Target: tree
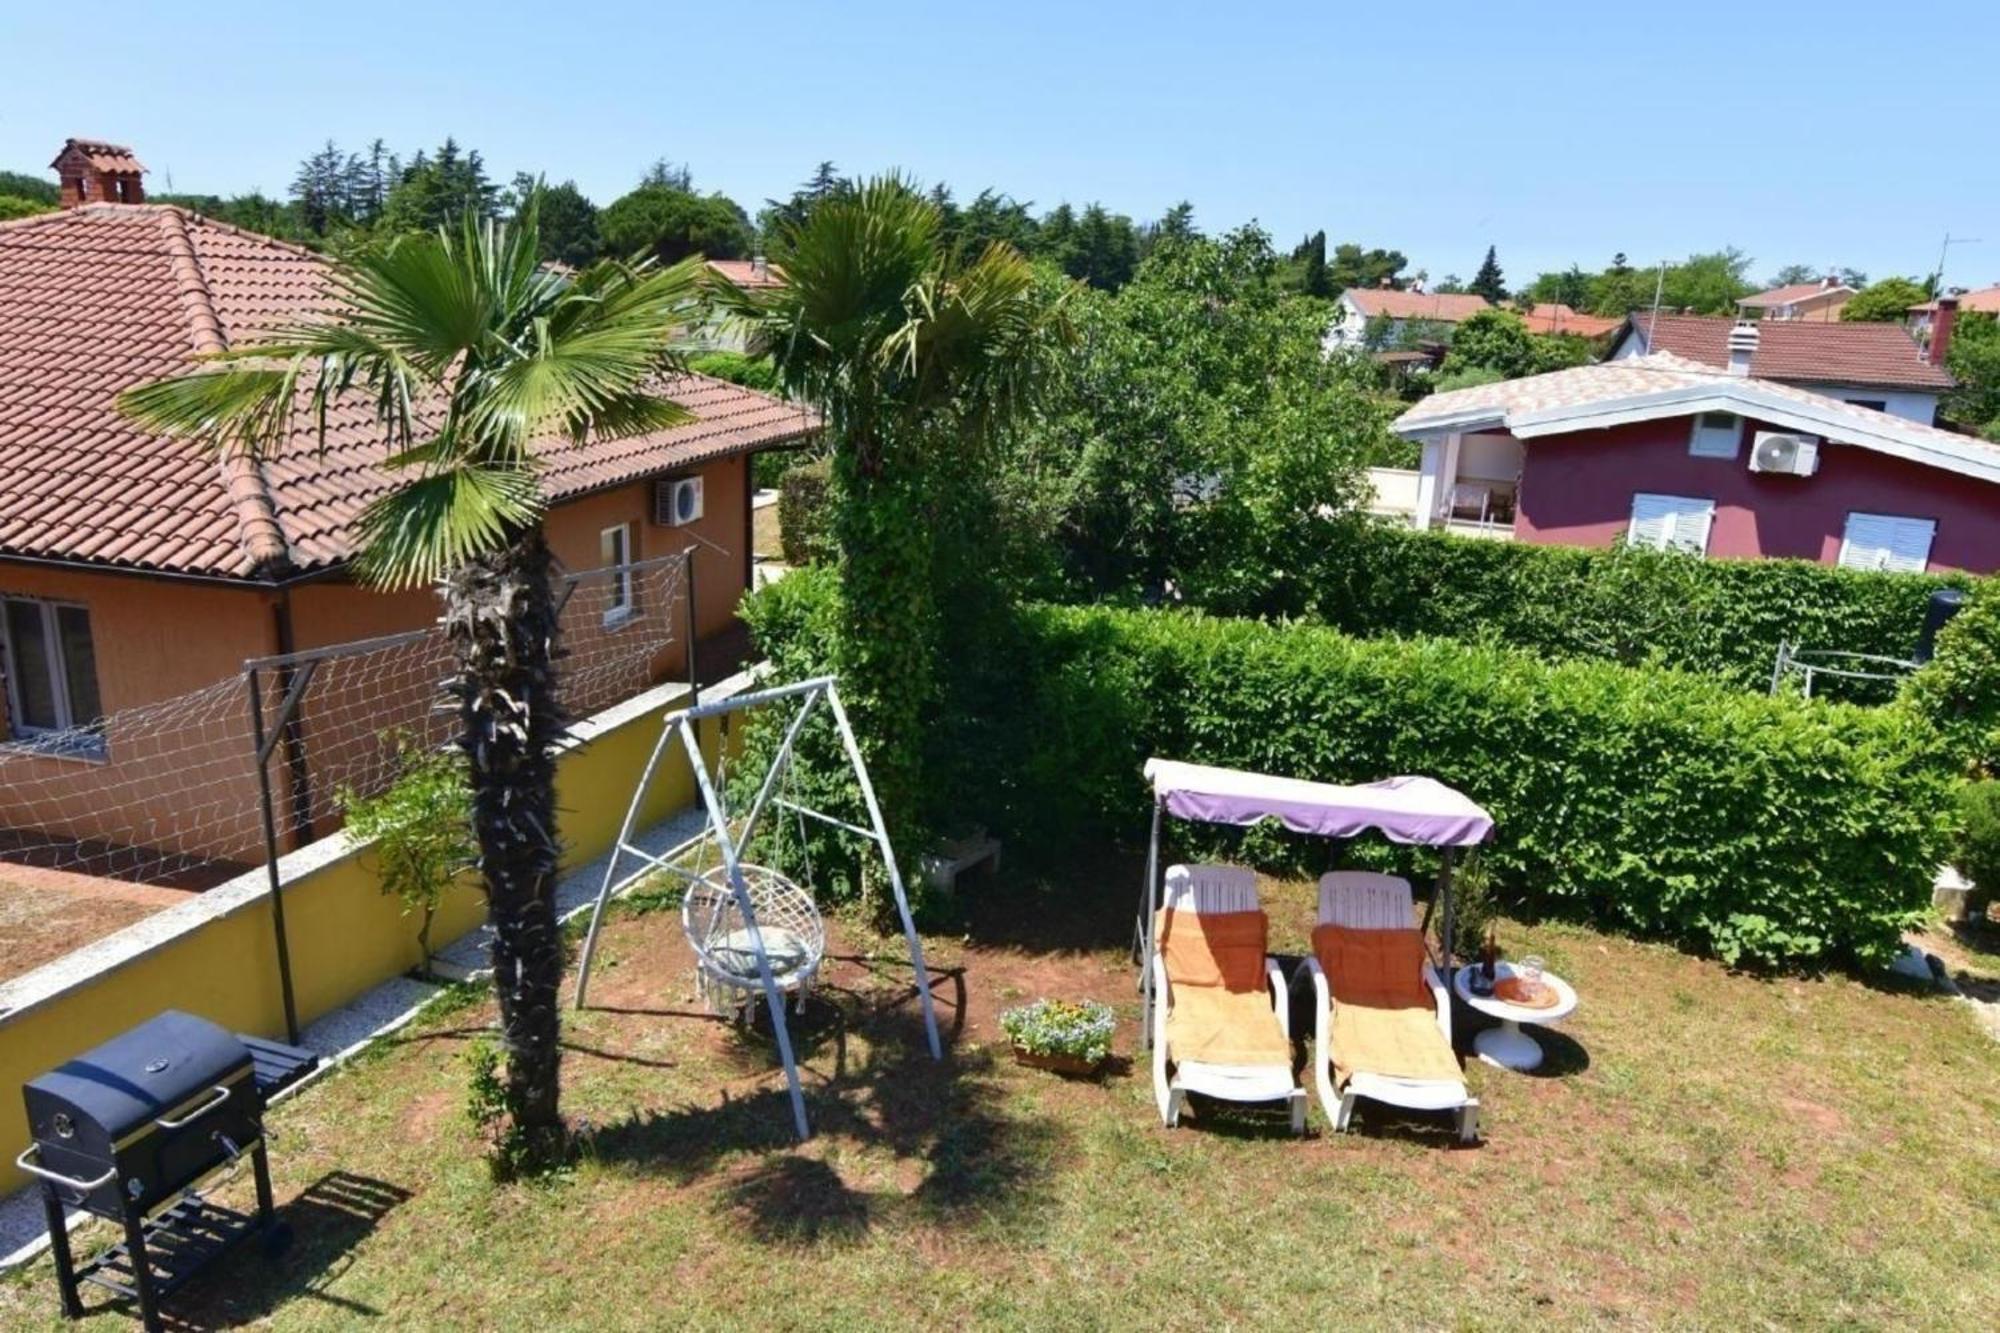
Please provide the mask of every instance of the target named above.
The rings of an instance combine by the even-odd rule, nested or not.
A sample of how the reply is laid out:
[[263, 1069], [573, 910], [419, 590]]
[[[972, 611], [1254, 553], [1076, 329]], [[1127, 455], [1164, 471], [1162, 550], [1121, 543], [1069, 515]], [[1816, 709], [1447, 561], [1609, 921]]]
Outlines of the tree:
[[380, 226], [389, 233], [429, 232], [455, 223], [463, 215], [483, 222], [499, 215], [499, 188], [487, 177], [480, 153], [462, 150], [453, 138], [448, 137], [433, 156], [419, 152], [390, 190], [382, 208]]
[[1490, 246], [1468, 289], [1470, 293], [1481, 296], [1494, 305], [1503, 304], [1508, 298], [1495, 247]]
[[1820, 282], [1823, 270], [1818, 266], [1807, 264], [1788, 264], [1779, 269], [1766, 283], [1767, 289]]
[[533, 208], [513, 227], [462, 212], [457, 226], [360, 249], [330, 265], [331, 299], [318, 318], [287, 324], [220, 354], [199, 370], [125, 391], [118, 407], [140, 423], [252, 461], [270, 456], [301, 428], [323, 432], [334, 409], [373, 415], [391, 487], [363, 511], [355, 570], [368, 584], [391, 589], [442, 583], [445, 628], [459, 664], [452, 684], [493, 938], [492, 959], [506, 1053], [506, 1098], [517, 1160], [546, 1163], [562, 1152], [558, 991], [565, 959], [553, 896], [559, 853], [553, 750], [564, 731], [556, 668], [558, 630], [539, 476], [544, 453], [585, 439], [635, 436], [688, 421], [688, 411], [647, 391], [656, 376], [681, 366], [672, 349], [699, 289], [699, 266], [601, 263], [571, 278], [544, 268]]
[[753, 243], [752, 226], [741, 208], [721, 194], [701, 196], [666, 185], [644, 184], [603, 209], [598, 221], [605, 251], [612, 255], [651, 254], [663, 262], [676, 262], [693, 254], [713, 258], [735, 258], [748, 254]]
[[1519, 316], [1509, 309], [1482, 310], [1459, 323], [1439, 372], [1448, 379], [1475, 370], [1491, 372], [1499, 378], [1515, 378], [1583, 364], [1593, 359], [1589, 340], [1561, 335], [1538, 335], [1530, 333]]
[[681, 193], [694, 193], [693, 179], [691, 169], [687, 164], [676, 164], [663, 157], [654, 161], [640, 177], [639, 187], [653, 187], [677, 191]]
[[1399, 251], [1376, 249], [1363, 250], [1358, 244], [1342, 243], [1335, 248], [1329, 264], [1329, 279], [1335, 296], [1350, 287], [1368, 289], [1380, 287], [1386, 279], [1392, 286], [1398, 285], [1397, 276], [1407, 263], [1406, 257]]
[[883, 811], [904, 847], [921, 847], [924, 786], [921, 767], [927, 713], [938, 696], [939, 607], [933, 580], [934, 537], [926, 515], [935, 468], [975, 466], [1028, 407], [1057, 365], [1056, 352], [1065, 341], [1061, 302], [1048, 299], [1031, 263], [1004, 243], [972, 255], [944, 243], [939, 210], [893, 174], [823, 196], [799, 224], [781, 226], [770, 242], [771, 258], [788, 279], [782, 288], [721, 293], [751, 325], [757, 345], [768, 348], [787, 394], [819, 407], [832, 443], [835, 502], [832, 526], [843, 583], [834, 659], [855, 714]]
[[389, 151], [381, 138], [373, 139], [364, 154], [352, 154], [347, 158], [345, 190], [348, 207], [356, 223], [364, 227], [372, 227], [381, 216], [390, 188], [402, 175], [400, 160]]
[[599, 212], [571, 180], [553, 187], [524, 173], [516, 175], [513, 192], [516, 221], [533, 205], [540, 220], [539, 233], [542, 259], [557, 261], [574, 268], [584, 267], [597, 258], [600, 252]]
[[58, 186], [42, 176], [10, 171], [0, 171], [0, 196], [8, 196], [51, 205], [59, 204], [60, 196]]
[[291, 187], [291, 197], [297, 207], [300, 224], [315, 236], [324, 237], [334, 225], [352, 221], [349, 189], [353, 174], [349, 160], [330, 138], [321, 150], [303, 161]]
[[1326, 236], [1324, 230], [1319, 230], [1308, 237], [1294, 250], [1292, 258], [1298, 266], [1296, 288], [1303, 294], [1328, 300], [1335, 294], [1326, 256]]
[[1101, 290], [1116, 290], [1130, 280], [1139, 260], [1139, 240], [1131, 219], [1124, 215], [1111, 213], [1098, 203], [1092, 203], [1079, 215], [1064, 267], [1069, 275]]
[[0, 193], [0, 221], [6, 221], [52, 211], [56, 208], [55, 204], [20, 196]]
[[1946, 366], [1959, 384], [1944, 395], [1941, 405], [1942, 414], [1952, 422], [1985, 435], [1988, 439], [2000, 439], [2000, 319], [1988, 313], [1960, 312], [1946, 354]]
[[[822, 160], [809, 179], [796, 189], [788, 200], [767, 199], [765, 208], [759, 213], [758, 230], [768, 238], [785, 227], [796, 228], [801, 226], [813, 206], [823, 200], [852, 190], [852, 182], [841, 176], [835, 163], [830, 160]], [[949, 190], [945, 192], [948, 201]]]
[[1909, 309], [1930, 299], [1925, 285], [1910, 277], [1891, 276], [1860, 290], [1841, 307], [1840, 318], [1844, 321], [1901, 323], [1909, 319]]

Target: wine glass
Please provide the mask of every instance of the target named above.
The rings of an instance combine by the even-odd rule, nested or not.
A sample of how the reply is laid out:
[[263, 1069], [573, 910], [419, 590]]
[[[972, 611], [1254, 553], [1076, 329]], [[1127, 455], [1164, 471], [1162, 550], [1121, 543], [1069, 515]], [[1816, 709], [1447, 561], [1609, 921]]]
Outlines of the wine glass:
[[1530, 994], [1538, 993], [1541, 986], [1545, 962], [1539, 955], [1528, 955], [1521, 959], [1518, 966], [1518, 973], [1523, 984], [1523, 989]]

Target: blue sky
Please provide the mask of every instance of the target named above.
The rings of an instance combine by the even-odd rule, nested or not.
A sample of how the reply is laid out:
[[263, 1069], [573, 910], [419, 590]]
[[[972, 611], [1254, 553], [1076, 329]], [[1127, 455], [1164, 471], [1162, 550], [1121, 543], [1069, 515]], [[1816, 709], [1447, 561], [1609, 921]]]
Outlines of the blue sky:
[[1005, 6], [769, 0], [743, 6], [572, 0], [562, 4], [276, 3], [21, 3], [0, 5], [0, 167], [39, 170], [72, 133], [129, 142], [153, 170], [153, 189], [282, 192], [298, 160], [330, 137], [351, 148], [379, 135], [406, 152], [451, 134], [483, 151], [496, 176], [543, 170], [608, 203], [657, 156], [689, 162], [701, 188], [724, 190], [749, 207], [788, 190], [824, 157], [851, 171], [899, 167], [968, 196], [990, 183], [1041, 206], [1094, 199], [1143, 219], [1186, 197], [1210, 230], [1256, 217], [1286, 245], [1308, 230], [1402, 250], [1433, 275], [1470, 274], [1491, 242], [1511, 280], [1574, 260], [1595, 268], [1622, 250], [1636, 265], [1733, 243], [1755, 256], [1755, 278], [1791, 261], [1858, 266], [1872, 274], [1928, 271], [1946, 231], [1984, 240], [1952, 250], [1949, 280], [1974, 286], [2000, 281], [2000, 86], [1990, 75], [2000, 42], [2000, 5], [1966, 3], [1515, 3], [1355, 5], [1012, 3]]

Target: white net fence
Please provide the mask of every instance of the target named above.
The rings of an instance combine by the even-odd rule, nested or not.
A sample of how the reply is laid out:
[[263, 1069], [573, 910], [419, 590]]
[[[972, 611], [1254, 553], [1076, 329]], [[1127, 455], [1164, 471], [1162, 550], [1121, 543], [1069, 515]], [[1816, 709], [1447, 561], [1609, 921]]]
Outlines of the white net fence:
[[[444, 688], [454, 669], [453, 653], [441, 629], [433, 627], [259, 661], [252, 670], [177, 697], [111, 714], [91, 726], [0, 749], [0, 861], [131, 881], [202, 889], [263, 862], [266, 849], [256, 741], [261, 720], [279, 849], [289, 850], [336, 830], [346, 798], [377, 794], [395, 780], [399, 746], [444, 746], [456, 733], [456, 715]], [[560, 576], [554, 591], [561, 608], [559, 680], [564, 711], [580, 719], [686, 673], [687, 605], [682, 555]], [[262, 719], [252, 718], [252, 673]]]

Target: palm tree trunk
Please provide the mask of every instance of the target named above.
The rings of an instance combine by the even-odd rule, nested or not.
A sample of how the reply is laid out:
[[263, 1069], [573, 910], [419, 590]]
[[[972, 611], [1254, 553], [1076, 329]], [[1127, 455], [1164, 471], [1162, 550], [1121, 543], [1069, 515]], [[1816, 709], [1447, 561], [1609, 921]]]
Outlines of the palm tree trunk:
[[559, 850], [555, 818], [553, 749], [564, 727], [556, 692], [557, 620], [550, 584], [550, 553], [539, 527], [520, 531], [503, 548], [470, 561], [445, 581], [445, 626], [460, 663], [454, 688], [460, 709], [461, 743], [469, 762], [473, 821], [493, 932], [491, 952], [505, 1048], [508, 1107], [525, 1161], [545, 1161], [560, 1150], [564, 1135], [559, 1110], [559, 991], [565, 952], [553, 901]]

